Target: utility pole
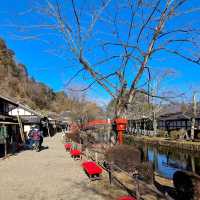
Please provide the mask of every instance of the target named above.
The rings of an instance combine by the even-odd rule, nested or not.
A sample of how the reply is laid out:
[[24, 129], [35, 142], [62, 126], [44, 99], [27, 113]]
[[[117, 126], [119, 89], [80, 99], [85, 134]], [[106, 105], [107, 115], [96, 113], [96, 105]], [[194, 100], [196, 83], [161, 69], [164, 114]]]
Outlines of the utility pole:
[[[157, 125], [156, 112], [157, 111], [153, 110], [153, 125], [154, 135], [158, 134], [157, 133]], [[153, 107], [153, 109], [154, 109], [154, 108]]]
[[191, 138], [193, 141], [194, 137], [195, 125], [195, 121], [197, 113], [197, 107], [196, 98], [196, 94], [194, 91], [193, 98], [193, 109], [191, 110], [193, 110], [191, 122]]
[[[152, 104], [153, 104], [152, 107], [153, 111], [152, 109], [153, 113], [153, 127], [154, 135], [158, 134], [157, 133], [157, 123], [156, 108], [156, 101], [155, 103], [153, 98], [152, 96]], [[152, 89], [152, 95], [154, 96], [155, 94], [156, 96], [156, 89], [155, 89], [157, 86], [157, 82], [155, 88]]]

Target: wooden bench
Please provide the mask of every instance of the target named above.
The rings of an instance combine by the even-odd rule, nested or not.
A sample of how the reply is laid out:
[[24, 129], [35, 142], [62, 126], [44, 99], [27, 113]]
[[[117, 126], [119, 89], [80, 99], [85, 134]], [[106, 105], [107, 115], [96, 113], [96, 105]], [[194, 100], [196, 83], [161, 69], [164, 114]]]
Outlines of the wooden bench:
[[70, 143], [66, 143], [64, 146], [67, 151], [68, 151], [72, 148], [72, 144]]
[[96, 162], [90, 161], [86, 161], [82, 163], [82, 166], [85, 171], [89, 177], [91, 181], [92, 180], [98, 180], [100, 179], [100, 175], [102, 172], [102, 168], [95, 163]]
[[82, 159], [81, 152], [81, 151], [77, 149], [73, 149], [70, 151], [71, 157], [73, 157], [75, 159]]
[[136, 200], [136, 198], [129, 196], [123, 196], [121, 197], [120, 197], [116, 200]]

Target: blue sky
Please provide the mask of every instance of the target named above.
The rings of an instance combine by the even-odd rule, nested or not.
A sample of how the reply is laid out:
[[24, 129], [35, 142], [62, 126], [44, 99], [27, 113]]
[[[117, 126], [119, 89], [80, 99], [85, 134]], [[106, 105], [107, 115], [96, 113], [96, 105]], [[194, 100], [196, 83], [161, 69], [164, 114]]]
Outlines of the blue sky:
[[[56, 56], [49, 52], [50, 47], [46, 44], [36, 40], [19, 40], [15, 37], [18, 33], [16, 29], [5, 25], [12, 23], [21, 24], [34, 24], [35, 21], [42, 20], [32, 14], [30, 15], [19, 17], [19, 13], [26, 11], [31, 7], [32, 0], [7, 0], [5, 1], [1, 1], [0, 14], [0, 35], [6, 42], [8, 47], [15, 52], [17, 61], [24, 64], [28, 68], [29, 75], [53, 88], [56, 91], [63, 90], [65, 82], [73, 75], [76, 70], [75, 64], [70, 60], [70, 56], [66, 58]], [[169, 56], [165, 54], [159, 54], [150, 62], [158, 68], [163, 67], [168, 67], [172, 68], [176, 71], [176, 75], [166, 80], [162, 87], [168, 90], [190, 92], [191, 88], [200, 89], [200, 66], [186, 62], [184, 60]], [[94, 86], [88, 93], [90, 99], [99, 101], [100, 103], [107, 102], [110, 98], [106, 92], [98, 86]], [[196, 27], [200, 27], [200, 11], [186, 18], [184, 18], [177, 23], [184, 23], [187, 21], [195, 21]], [[84, 77], [76, 80], [74, 84], [78, 86], [83, 85], [89, 82], [89, 80], [83, 81]], [[188, 6], [193, 5], [200, 5], [199, 0], [191, 0]], [[92, 57], [94, 61], [98, 59], [98, 54], [97, 50], [93, 56], [89, 55], [90, 60]], [[48, 37], [59, 43], [61, 42], [54, 37], [50, 36]], [[128, 71], [130, 79], [133, 75]], [[158, 65], [157, 60], [162, 60]]]

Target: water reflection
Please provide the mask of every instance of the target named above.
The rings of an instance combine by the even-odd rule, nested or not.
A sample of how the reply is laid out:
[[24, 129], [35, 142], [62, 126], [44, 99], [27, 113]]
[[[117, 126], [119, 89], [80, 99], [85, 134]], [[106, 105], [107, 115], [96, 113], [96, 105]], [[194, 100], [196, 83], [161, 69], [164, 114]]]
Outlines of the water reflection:
[[156, 172], [162, 176], [168, 178], [172, 179], [173, 178], [173, 174], [178, 170], [190, 171], [200, 175], [200, 153], [194, 153], [185, 151], [175, 150], [171, 148], [161, 147], [144, 144], [140, 145], [137, 145], [140, 149], [142, 153], [142, 160], [145, 161], [152, 161]]

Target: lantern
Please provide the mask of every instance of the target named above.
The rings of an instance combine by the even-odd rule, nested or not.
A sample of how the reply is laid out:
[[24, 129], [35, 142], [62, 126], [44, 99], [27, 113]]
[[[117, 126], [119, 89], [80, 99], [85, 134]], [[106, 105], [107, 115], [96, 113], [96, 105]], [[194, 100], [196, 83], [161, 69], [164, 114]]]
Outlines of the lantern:
[[118, 140], [119, 144], [123, 144], [123, 133], [126, 129], [127, 123], [127, 119], [121, 118], [117, 118], [114, 120], [116, 124], [116, 129], [118, 133]]

